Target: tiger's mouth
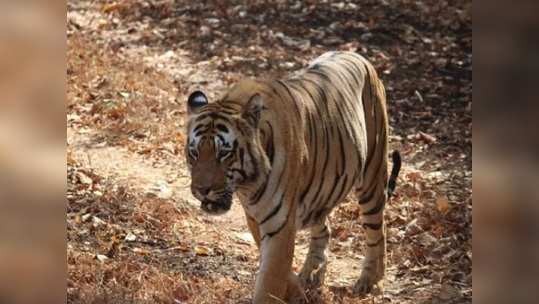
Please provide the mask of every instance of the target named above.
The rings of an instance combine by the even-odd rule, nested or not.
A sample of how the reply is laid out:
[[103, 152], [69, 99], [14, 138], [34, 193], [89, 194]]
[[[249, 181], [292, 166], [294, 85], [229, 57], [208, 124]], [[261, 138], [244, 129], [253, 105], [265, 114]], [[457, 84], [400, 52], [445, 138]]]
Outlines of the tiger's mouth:
[[215, 215], [220, 215], [225, 213], [231, 209], [232, 201], [232, 193], [228, 192], [224, 193], [216, 200], [205, 199], [201, 201], [201, 209], [210, 214]]

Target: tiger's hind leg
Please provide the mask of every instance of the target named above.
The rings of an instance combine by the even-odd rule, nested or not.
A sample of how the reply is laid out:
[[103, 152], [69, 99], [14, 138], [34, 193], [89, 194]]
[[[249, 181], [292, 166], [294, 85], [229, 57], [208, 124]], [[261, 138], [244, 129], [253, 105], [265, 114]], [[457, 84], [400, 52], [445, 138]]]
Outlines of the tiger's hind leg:
[[366, 294], [370, 292], [374, 286], [378, 284], [383, 279], [385, 271], [386, 259], [385, 255], [386, 251], [386, 241], [383, 211], [387, 199], [384, 185], [380, 182], [372, 186], [375, 188], [360, 195], [359, 203], [361, 207], [362, 221], [362, 225], [365, 230], [366, 240], [366, 251], [365, 258], [360, 276], [353, 289], [354, 293], [359, 294]]
[[326, 218], [323, 218], [320, 223], [312, 227], [311, 228], [311, 237], [307, 256], [299, 275], [300, 279], [304, 285], [316, 288], [323, 284], [327, 267], [327, 263], [326, 250], [328, 246], [330, 234], [330, 230], [328, 226]]

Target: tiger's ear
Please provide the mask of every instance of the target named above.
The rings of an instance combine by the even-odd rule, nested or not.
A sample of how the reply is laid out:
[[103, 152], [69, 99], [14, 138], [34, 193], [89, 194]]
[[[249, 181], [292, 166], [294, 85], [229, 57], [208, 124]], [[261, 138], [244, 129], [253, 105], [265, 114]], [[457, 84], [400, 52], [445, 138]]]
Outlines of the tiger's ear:
[[263, 97], [259, 93], [255, 93], [244, 106], [243, 109], [242, 117], [250, 123], [253, 127], [257, 127], [260, 119], [261, 113], [264, 107]]
[[208, 100], [206, 96], [203, 92], [197, 90], [192, 93], [191, 94], [188, 99], [188, 114], [191, 114], [195, 112], [201, 107], [207, 104], [208, 104]]

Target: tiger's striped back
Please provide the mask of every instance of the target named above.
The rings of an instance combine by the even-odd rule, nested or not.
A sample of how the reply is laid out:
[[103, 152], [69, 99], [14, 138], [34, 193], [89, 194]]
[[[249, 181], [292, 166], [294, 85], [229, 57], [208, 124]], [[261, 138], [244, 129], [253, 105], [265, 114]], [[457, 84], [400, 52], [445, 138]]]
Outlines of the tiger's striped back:
[[317, 59], [301, 74], [278, 83], [287, 87], [292, 99], [305, 109], [302, 122], [306, 146], [308, 151], [308, 161], [304, 166], [304, 175], [298, 183], [301, 190], [297, 215], [297, 227], [302, 228], [316, 224], [323, 218], [354, 188], [369, 195], [368, 190], [380, 180], [387, 182], [387, 163], [386, 159], [387, 149], [387, 123], [385, 93], [383, 86], [371, 64], [358, 54], [347, 52], [332, 52], [323, 55]]

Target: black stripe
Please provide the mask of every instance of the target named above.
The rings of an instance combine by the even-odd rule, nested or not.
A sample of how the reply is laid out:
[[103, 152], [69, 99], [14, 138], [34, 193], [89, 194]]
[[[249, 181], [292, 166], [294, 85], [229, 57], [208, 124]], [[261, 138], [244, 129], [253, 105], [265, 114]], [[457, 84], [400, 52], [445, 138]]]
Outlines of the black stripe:
[[227, 153], [218, 160], [221, 162], [222, 162], [229, 158], [233, 156], [232, 152], [231, 154], [230, 151], [227, 151], [221, 150], [220, 154], [223, 151], [225, 151], [222, 153]]
[[[375, 174], [372, 179], [371, 182], [377, 182], [377, 178], [383, 163], [384, 162], [388, 163], [387, 162], [387, 156], [383, 154], [380, 158], [375, 171], [374, 170]], [[371, 164], [370, 162], [374, 159], [374, 155], [376, 151], [376, 142], [373, 150], [375, 151], [370, 151], [370, 159], [368, 159], [365, 168], [365, 175], [368, 175], [369, 171], [369, 167]], [[383, 132], [381, 137], [385, 137], [385, 132]]]
[[322, 208], [318, 210], [315, 214], [314, 219], [316, 220], [320, 219], [321, 215], [324, 213], [328, 213], [332, 210], [331, 209], [330, 207], [324, 207], [326, 208]]
[[211, 113], [203, 113], [205, 114], [201, 114], [196, 118], [195, 122], [197, 122], [205, 119], [209, 117]]
[[298, 105], [289, 87], [281, 80], [277, 80], [277, 83], [284, 87], [291, 99], [295, 110], [299, 118], [300, 116], [301, 118], [301, 113]]
[[266, 217], [258, 224], [260, 225], [264, 224], [266, 222], [271, 218], [277, 214], [281, 208], [283, 204], [283, 200], [282, 197], [278, 204]]
[[311, 115], [307, 115], [306, 117], [308, 124], [308, 136], [309, 140], [308, 140], [310, 147], [313, 147], [313, 141], [315, 140], [315, 136], [313, 135], [317, 132], [316, 131], [315, 123], [312, 116]]
[[383, 242], [384, 238], [384, 236], [382, 236], [379, 240], [374, 243], [367, 243], [367, 246], [371, 247], [375, 247], [379, 245]]
[[[320, 86], [322, 85], [321, 84], [311, 79], [305, 78], [304, 81], [312, 83], [318, 94], [320, 96], [320, 100], [316, 100], [319, 102], [323, 102], [323, 103], [325, 106], [326, 110], [326, 114], [328, 114], [330, 113], [329, 108], [327, 103], [328, 99], [324, 88]], [[316, 102], [314, 102], [315, 106], [316, 106], [319, 104]], [[322, 116], [318, 117], [321, 118]]]
[[327, 227], [326, 229], [316, 236], [312, 236], [311, 239], [312, 240], [316, 240], [325, 239], [329, 238], [330, 234], [329, 236], [329, 231], [327, 231]]
[[355, 186], [354, 185], [357, 180], [359, 174], [361, 170], [358, 169], [360, 168], [356, 168], [354, 175], [352, 179], [353, 183], [354, 182], [351, 186]]
[[240, 174], [243, 180], [246, 180], [247, 178], [246, 173], [242, 170], [234, 168], [230, 169], [231, 172], [236, 172]]
[[[318, 198], [325, 182], [324, 181], [324, 176], [326, 176], [327, 166], [329, 159], [329, 151], [330, 153], [329, 144], [329, 136], [327, 128], [325, 129], [324, 130], [324, 137], [326, 145], [326, 157], [322, 168], [320, 182], [314, 197], [313, 198], [311, 202], [311, 206], [316, 206], [318, 201]], [[303, 225], [304, 225], [310, 221], [313, 214], [316, 209], [312, 208], [310, 213], [309, 213], [308, 217], [303, 220]]]
[[238, 110], [233, 108], [227, 107], [228, 108], [223, 107], [219, 112], [221, 114], [229, 115], [233, 116], [231, 115], [236, 115], [238, 114]]
[[300, 197], [300, 202], [303, 202], [306, 196], [309, 192], [311, 189], [312, 184], [314, 180], [314, 176], [316, 175], [316, 166], [318, 158], [318, 147], [317, 143], [318, 141], [317, 137], [318, 138], [316, 133], [315, 133], [310, 136], [312, 136], [314, 141], [314, 146], [313, 144], [314, 149], [313, 153], [314, 155], [313, 160], [313, 164], [311, 172], [307, 186], [301, 194]]
[[283, 222], [281, 226], [280, 226], [274, 231], [266, 234], [262, 237], [261, 241], [263, 241], [266, 237], [270, 237], [270, 238], [277, 234], [286, 226], [288, 220], [288, 216], [284, 222]]
[[269, 146], [267, 149], [267, 155], [270, 161], [270, 164], [273, 165], [274, 155], [274, 143], [273, 139], [274, 135], [273, 129], [270, 123], [268, 121], [267, 124], [270, 130], [270, 137], [268, 138], [268, 142]]
[[197, 130], [199, 131], [194, 132], [194, 136], [197, 137], [206, 132], [211, 128], [209, 127], [202, 129]]
[[337, 184], [341, 181], [341, 177], [335, 177], [335, 180], [331, 188], [331, 190], [328, 196], [327, 197], [326, 205], [331, 204], [333, 195], [334, 194], [337, 187]]
[[194, 128], [193, 131], [194, 132], [198, 131], [199, 129], [207, 125], [203, 124], [200, 124]]
[[247, 145], [247, 152], [250, 158], [251, 165], [253, 169], [253, 173], [248, 176], [250, 182], [257, 178], [259, 175], [259, 168], [257, 164], [255, 162], [251, 148], [251, 145]]
[[[336, 104], [335, 106], [337, 110], [340, 117], [341, 121], [345, 122], [349, 121], [349, 117], [345, 115], [342, 111], [342, 107], [346, 107], [347, 104], [346, 103], [344, 104]], [[337, 89], [336, 90], [336, 91], [338, 95], [338, 99], [343, 100], [345, 100], [345, 98], [343, 94]], [[350, 113], [350, 111], [345, 112], [348, 113]]]
[[[311, 84], [317, 92], [319, 96], [319, 99], [315, 99], [310, 92], [310, 91], [305, 88], [308, 94], [311, 98], [313, 102], [313, 104], [316, 110], [316, 118], [320, 120], [323, 116], [324, 117], [321, 112], [319, 106], [319, 102], [326, 101], [327, 101], [327, 97], [323, 88], [321, 88], [320, 84], [312, 79], [304, 78], [303, 81], [307, 83], [311, 83]], [[326, 106], [326, 112], [329, 113], [329, 109], [327, 106], [327, 102], [323, 102]]]
[[362, 196], [358, 202], [361, 206], [362, 205], [366, 204], [371, 201], [373, 197], [376, 192], [375, 190], [376, 190], [378, 186], [378, 182], [377, 182], [373, 180], [371, 186], [367, 192], [366, 196], [364, 195]]
[[370, 210], [366, 212], [362, 213], [362, 215], [373, 215], [378, 213], [384, 208], [385, 204], [385, 195], [382, 195], [374, 207]]
[[262, 195], [265, 191], [268, 184], [269, 178], [270, 177], [267, 177], [265, 182], [262, 185], [255, 193], [251, 199], [251, 200], [249, 203], [249, 205], [256, 205], [259, 201]]
[[316, 144], [312, 144], [314, 140], [316, 143], [316, 127], [317, 121], [321, 120], [320, 110], [319, 110], [317, 101], [311, 93], [306, 87], [305, 89], [304, 83], [298, 80], [294, 81], [297, 85], [293, 86], [296, 90], [301, 91], [308, 95], [316, 113], [310, 113], [310, 115], [306, 115], [306, 119], [308, 120], [309, 126], [309, 142], [311, 146], [316, 148]]
[[382, 223], [364, 223], [361, 225], [365, 228], [367, 228], [373, 230], [378, 230], [382, 227]]
[[228, 128], [222, 124], [216, 124], [215, 127], [222, 132], [227, 133], [229, 132]]
[[261, 242], [262, 241], [267, 237], [271, 237], [270, 238], [279, 233], [286, 225], [289, 219], [290, 213], [288, 213], [285, 219], [285, 220], [275, 231], [268, 233], [261, 238]]
[[[385, 156], [386, 158], [385, 154], [380, 160], [377, 165], [377, 167], [375, 171], [374, 171], [375, 173], [371, 181], [373, 183], [378, 183], [378, 176], [380, 172], [380, 170], [384, 161], [386, 161]], [[367, 177], [369, 170], [369, 169], [367, 166], [365, 169], [365, 174]]]
[[305, 222], [309, 222], [310, 221], [312, 216], [313, 216], [314, 211], [315, 211], [318, 209], [314, 206], [318, 205], [318, 197], [320, 194], [325, 183], [324, 184], [324, 179], [322, 176], [322, 180], [319, 185], [315, 195], [311, 202], [311, 212], [307, 218], [306, 217]]
[[310, 211], [307, 216], [308, 217], [305, 217], [302, 221], [302, 225], [305, 226], [306, 226], [306, 224], [310, 222], [311, 217], [312, 217], [315, 210], [310, 210]]
[[354, 73], [354, 71], [350, 69], [351, 68], [347, 65], [344, 65], [344, 69], [349, 73], [356, 82], [358, 86], [361, 84], [361, 83], [358, 77], [357, 78], [357, 73]]
[[203, 120], [209, 117], [213, 119], [213, 120], [217, 119], [221, 119], [225, 121], [228, 121], [228, 117], [218, 114], [220, 113], [211, 112], [209, 113], [205, 113], [198, 116], [195, 121], [196, 122]]
[[284, 182], [285, 182], [283, 177], [285, 174], [287, 166], [287, 163], [288, 161], [286, 157], [284, 158], [283, 171], [282, 169], [278, 181], [277, 179], [278, 183], [274, 188], [274, 191], [272, 195], [273, 196], [275, 196], [276, 192], [281, 188], [281, 184]]
[[322, 78], [329, 83], [331, 83], [329, 76], [322, 70], [310, 70], [307, 72], [313, 74], [321, 78]]
[[237, 115], [238, 113], [238, 111], [241, 106], [239, 103], [233, 101], [229, 101], [226, 103], [219, 103], [220, 107], [218, 110], [219, 110], [219, 113], [229, 115]]
[[[303, 83], [300, 83], [300, 87], [308, 94], [312, 101], [315, 109], [316, 111], [316, 118], [319, 119], [322, 117], [321, 114], [320, 110], [318, 106], [319, 106], [317, 101], [308, 89], [303, 86]], [[316, 82], [313, 81], [309, 79], [304, 79], [305, 82], [309, 82], [313, 83], [313, 86], [317, 86]]]
[[[367, 151], [369, 152], [365, 167], [366, 169], [368, 168], [373, 157], [377, 142], [376, 138], [377, 126], [377, 113], [376, 108], [377, 110], [376, 102], [373, 100], [372, 87], [370, 74], [368, 66], [365, 65], [367, 76], [366, 74], [366, 79], [365, 86], [368, 86], [369, 92], [370, 101], [372, 105], [374, 125], [375, 139], [374, 137], [373, 149], [374, 151]], [[368, 113], [371, 111], [367, 111], [367, 110], [365, 106], [365, 100], [363, 100], [363, 103], [364, 113]], [[365, 117], [366, 121], [369, 117]], [[367, 109], [370, 110], [372, 109]]]
[[401, 166], [401, 159], [400, 154], [396, 149], [392, 154], [392, 158], [393, 166], [391, 172], [391, 174], [388, 181], [388, 191], [387, 189], [388, 195], [389, 199], [392, 195], [395, 189], [396, 185], [396, 180], [398, 176]]
[[344, 149], [344, 145], [342, 137], [341, 132], [337, 132], [340, 145], [341, 163], [341, 169], [339, 173], [339, 175], [342, 175], [344, 173], [345, 169], [346, 158]]
[[340, 190], [338, 195], [335, 201], [335, 203], [337, 203], [341, 200], [344, 193], [346, 189], [347, 179], [348, 179], [348, 175], [345, 174], [344, 176], [344, 180], [342, 184], [341, 190]]
[[[308, 116], [309, 119], [313, 126], [312, 130], [310, 135], [313, 142], [312, 147], [314, 148], [313, 153], [314, 164], [317, 164], [318, 160], [318, 130], [316, 127], [316, 121], [321, 119], [322, 115], [318, 103], [320, 100], [315, 98], [311, 93], [311, 91], [305, 87], [303, 82], [299, 82], [299, 87], [305, 91], [309, 96], [316, 112], [315, 115]], [[316, 174], [316, 165], [312, 169], [307, 186], [302, 193], [300, 197], [300, 201], [302, 202], [310, 191]], [[303, 79], [304, 82], [309, 82], [319, 93], [319, 97], [322, 98], [321, 88], [319, 86], [316, 82], [310, 79]]]
[[239, 152], [238, 152], [239, 154], [240, 162], [241, 164], [243, 169], [244, 157], [244, 148], [239, 148]]
[[315, 64], [308, 67], [310, 68], [308, 69], [312, 70], [316, 70], [320, 68], [322, 66], [318, 63]]
[[322, 205], [328, 206], [329, 205], [331, 206], [333, 202], [332, 198], [335, 191], [337, 187], [337, 185], [341, 180], [342, 179], [338, 176], [337, 175], [334, 179], [334, 181], [330, 191], [325, 200], [324, 199], [320, 199], [320, 202], [317, 202], [314, 206], [316, 207], [313, 209], [317, 209], [321, 207], [322, 207]]

